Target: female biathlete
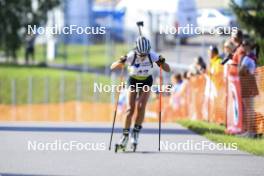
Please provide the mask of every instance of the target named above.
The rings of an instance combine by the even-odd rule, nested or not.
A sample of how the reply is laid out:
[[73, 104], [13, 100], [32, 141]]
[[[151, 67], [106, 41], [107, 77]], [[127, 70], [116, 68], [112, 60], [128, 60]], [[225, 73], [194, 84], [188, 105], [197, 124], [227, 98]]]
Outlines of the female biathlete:
[[[123, 134], [120, 141], [116, 146], [116, 151], [119, 149], [125, 150], [128, 142], [132, 118], [135, 111], [137, 116], [135, 120], [134, 127], [131, 134], [131, 141], [132, 147], [136, 148], [138, 141], [138, 136], [141, 129], [144, 118], [145, 112], [146, 104], [150, 95], [150, 88], [153, 83], [152, 73], [153, 69], [153, 64], [154, 62], [159, 66], [166, 72], [170, 72], [169, 64], [165, 63], [165, 59], [160, 55], [150, 50], [151, 49], [150, 42], [147, 38], [141, 36], [136, 39], [136, 45], [135, 49], [129, 52], [126, 56], [122, 56], [118, 61], [114, 62], [111, 66], [111, 70], [118, 68], [121, 69], [127, 64], [128, 66], [128, 72], [129, 76], [127, 84], [129, 88], [128, 91], [128, 97], [126, 116], [125, 122], [123, 130]], [[136, 107], [136, 98], [138, 102]], [[147, 88], [143, 86], [148, 86]]]

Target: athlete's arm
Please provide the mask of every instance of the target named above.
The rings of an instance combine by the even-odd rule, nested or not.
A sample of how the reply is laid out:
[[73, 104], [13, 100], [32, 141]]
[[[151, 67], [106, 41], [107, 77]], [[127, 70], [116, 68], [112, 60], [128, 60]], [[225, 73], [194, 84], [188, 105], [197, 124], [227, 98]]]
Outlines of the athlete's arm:
[[158, 66], [162, 66], [161, 67], [164, 71], [169, 72], [171, 71], [170, 66], [166, 63], [165, 58], [164, 58], [161, 56], [160, 56], [158, 61], [156, 62]]
[[110, 70], [121, 69], [124, 67], [124, 66], [127, 59], [127, 57], [126, 56], [122, 56], [121, 58], [113, 63], [110, 68], [112, 69]]

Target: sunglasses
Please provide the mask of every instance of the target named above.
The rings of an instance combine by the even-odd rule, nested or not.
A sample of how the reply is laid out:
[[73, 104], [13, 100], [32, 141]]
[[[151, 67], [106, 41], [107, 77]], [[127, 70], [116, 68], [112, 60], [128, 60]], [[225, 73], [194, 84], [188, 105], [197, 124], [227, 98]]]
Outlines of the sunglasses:
[[138, 53], [138, 56], [142, 57], [146, 57], [148, 55], [146, 54]]

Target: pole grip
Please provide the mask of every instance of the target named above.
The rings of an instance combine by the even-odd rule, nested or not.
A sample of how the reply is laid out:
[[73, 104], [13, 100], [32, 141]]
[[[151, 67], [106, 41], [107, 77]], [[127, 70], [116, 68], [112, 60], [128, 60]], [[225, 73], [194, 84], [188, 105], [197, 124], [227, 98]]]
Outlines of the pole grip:
[[139, 21], [135, 24], [137, 24], [139, 32], [139, 35], [142, 36], [142, 27], [144, 26], [144, 22], [143, 21]]

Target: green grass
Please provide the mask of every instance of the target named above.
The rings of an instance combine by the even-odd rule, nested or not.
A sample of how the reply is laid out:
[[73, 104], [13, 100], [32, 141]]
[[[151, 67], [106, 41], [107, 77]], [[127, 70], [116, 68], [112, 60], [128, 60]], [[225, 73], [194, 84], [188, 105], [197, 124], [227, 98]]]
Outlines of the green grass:
[[183, 120], [179, 120], [178, 123], [187, 128], [195, 132], [204, 136], [210, 140], [219, 143], [226, 143], [224, 144], [232, 143], [236, 143], [238, 148], [239, 149], [253, 154], [258, 155], [264, 156], [264, 140], [263, 138], [259, 139], [253, 139], [235, 136], [233, 135], [228, 135], [224, 133], [226, 127], [215, 124], [201, 121]]
[[[87, 65], [93, 67], [99, 67], [99, 68], [103, 67], [108, 66], [115, 60], [122, 55], [126, 54], [128, 51], [128, 46], [124, 44], [120, 44], [114, 45], [112, 50], [109, 46], [108, 48], [103, 44], [99, 44], [87, 46], [81, 45], [64, 45], [62, 44], [58, 46], [58, 48], [57, 55], [54, 61], [54, 63], [60, 63], [62, 64], [66, 63], [69, 65]], [[36, 45], [35, 50], [35, 59], [40, 62], [45, 62], [46, 60], [45, 49], [45, 45]], [[23, 59], [24, 59], [24, 49], [20, 49], [18, 52], [18, 58]]]
[[260, 51], [258, 65], [260, 66], [264, 66], [264, 39], [259, 39], [258, 43], [260, 47]]
[[[77, 88], [76, 83], [78, 79], [81, 83], [81, 95], [79, 95], [81, 101], [98, 101], [105, 102], [110, 101], [110, 93], [102, 93], [94, 94], [93, 89], [93, 85], [94, 81], [100, 82], [103, 84], [109, 84], [110, 82], [109, 77], [96, 75], [94, 74], [83, 73], [72, 71], [67, 71], [45, 68], [36, 67], [32, 67], [8, 65], [0, 65], [0, 104], [12, 104], [12, 80], [15, 80], [16, 88], [16, 100], [15, 100], [17, 104], [26, 104], [31, 101], [31, 103], [44, 103], [49, 102], [53, 103], [63, 101], [67, 101], [74, 100], [78, 99]], [[30, 98], [29, 89], [29, 80], [30, 76], [32, 79], [32, 98]], [[64, 94], [61, 90], [61, 86], [63, 82], [64, 77]]]

